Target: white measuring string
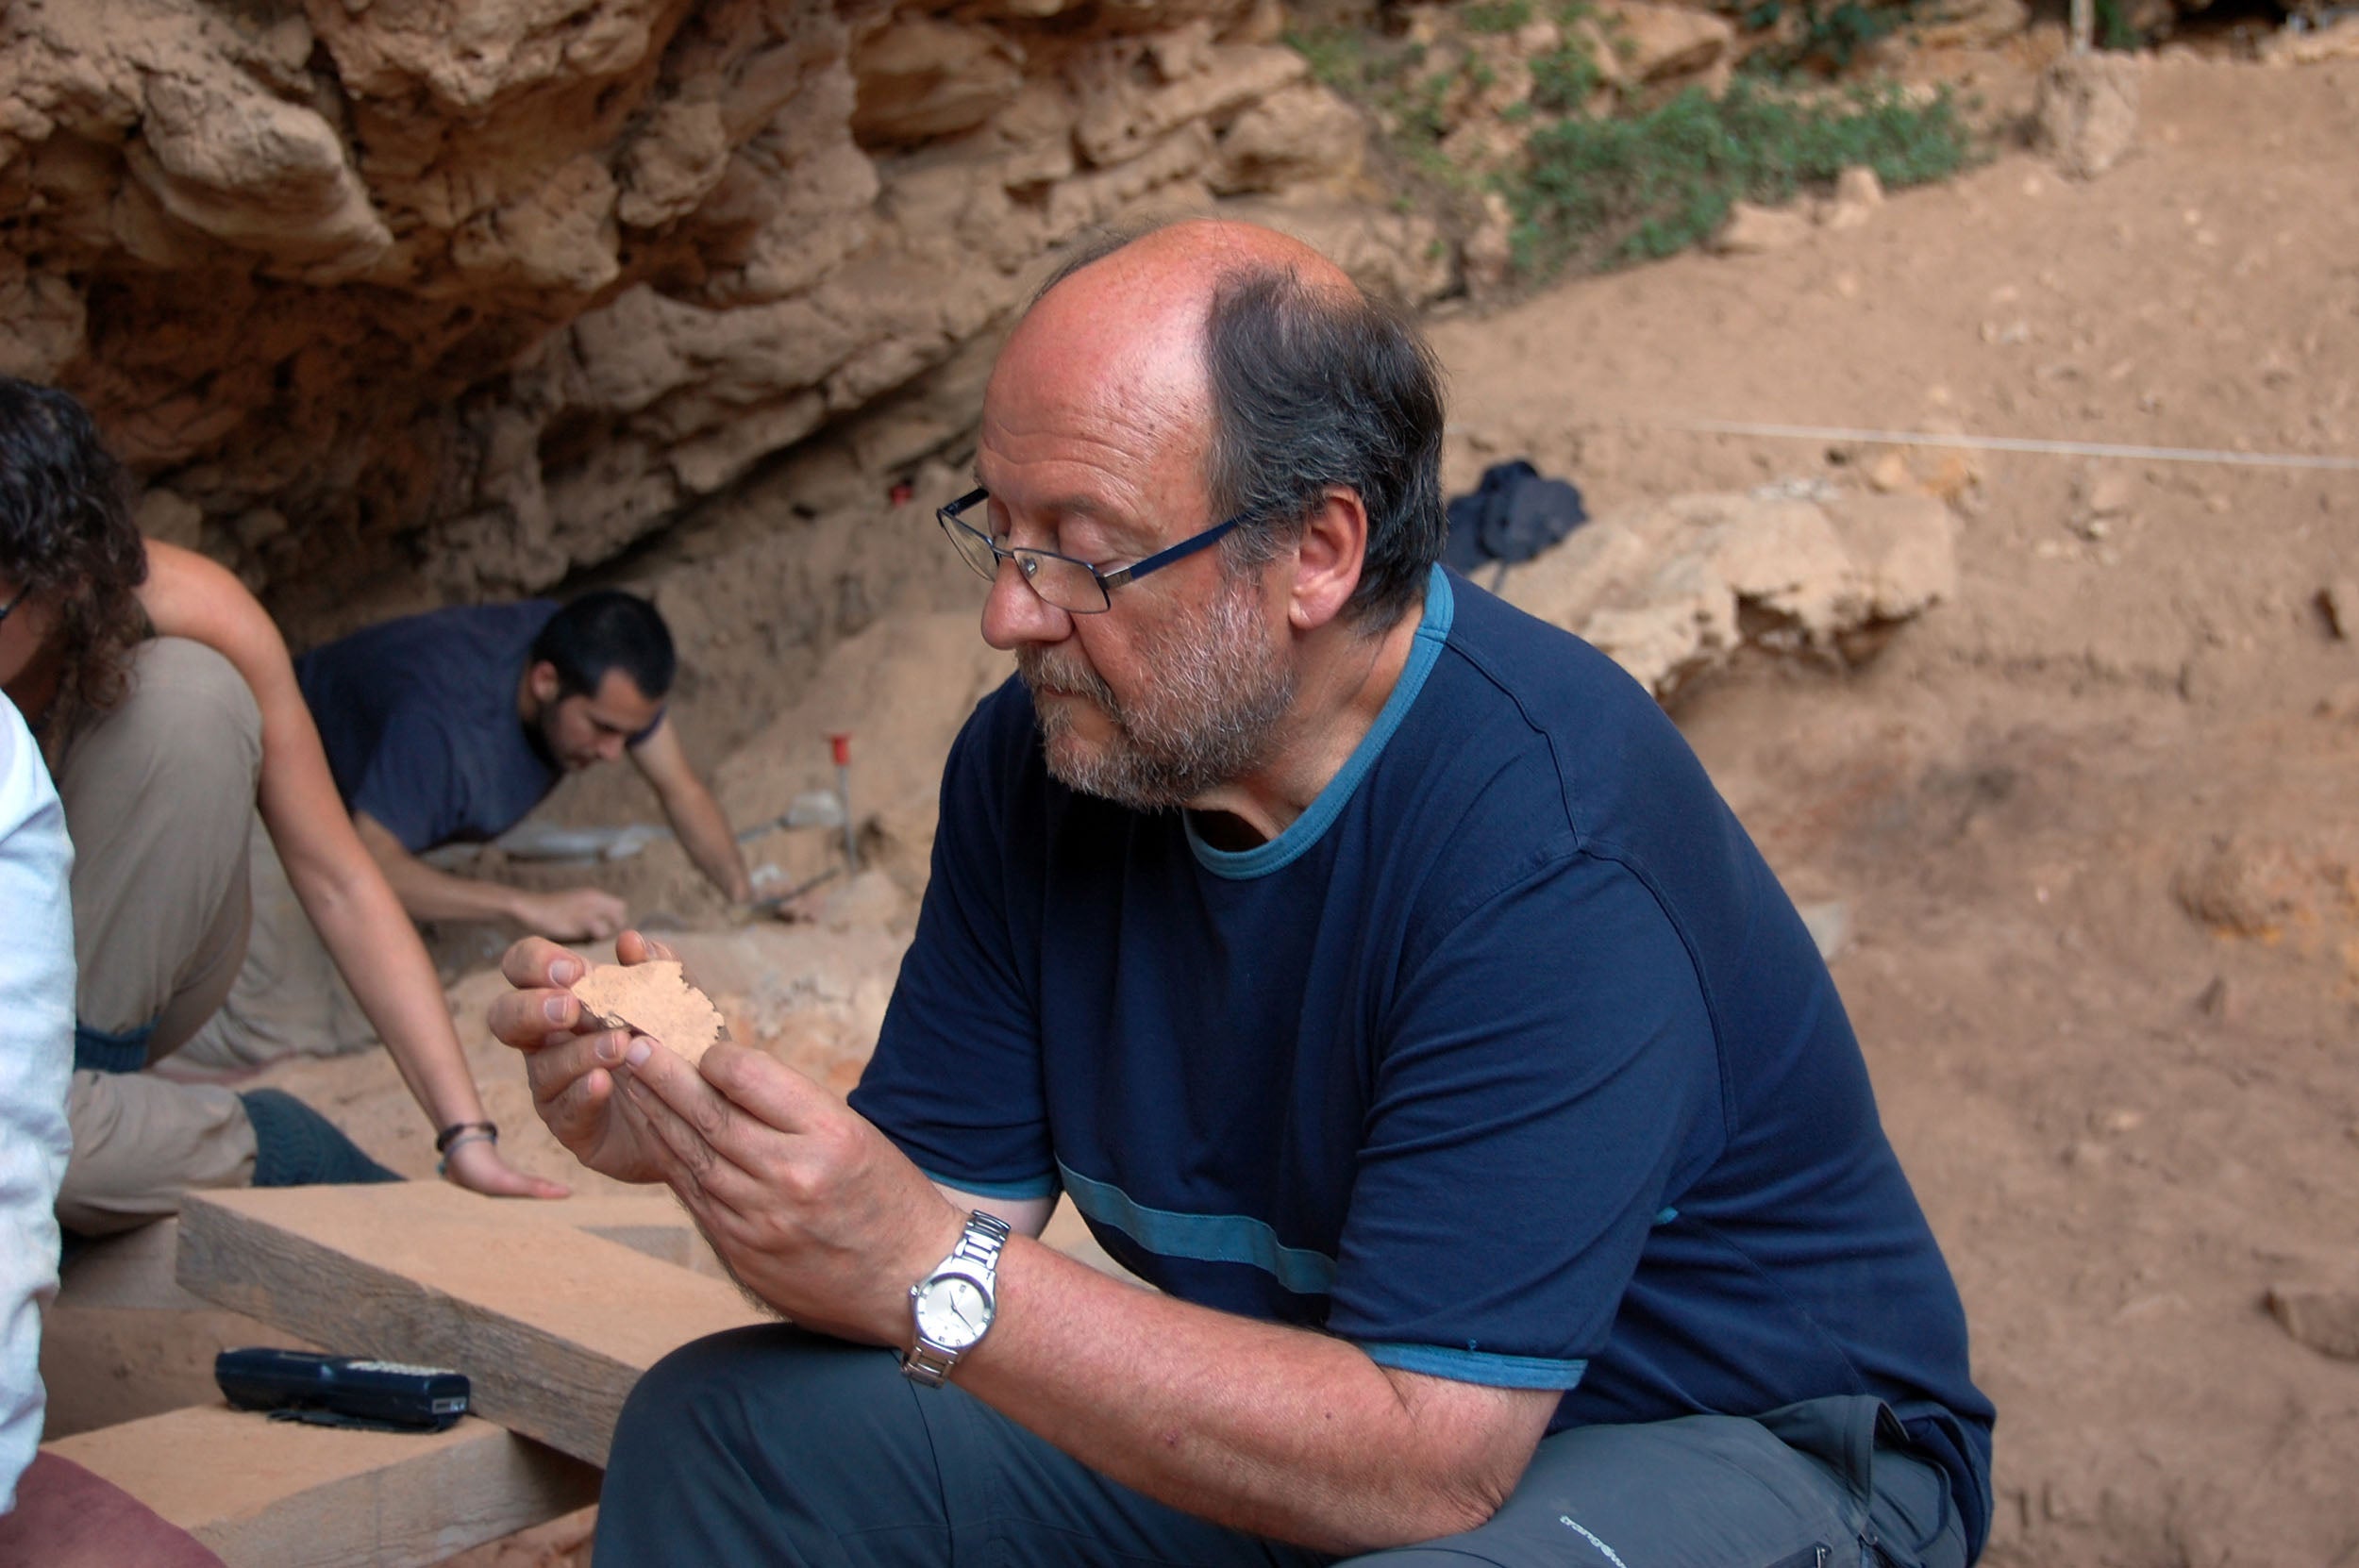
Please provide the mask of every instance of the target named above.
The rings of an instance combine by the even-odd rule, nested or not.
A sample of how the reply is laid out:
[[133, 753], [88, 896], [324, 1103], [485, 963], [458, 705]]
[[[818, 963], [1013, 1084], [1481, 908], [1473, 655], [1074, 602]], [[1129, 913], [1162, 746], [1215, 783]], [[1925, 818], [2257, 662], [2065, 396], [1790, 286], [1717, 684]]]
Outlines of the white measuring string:
[[2359, 458], [2326, 455], [2241, 452], [2233, 450], [2165, 447], [2120, 443], [2077, 442], [2021, 437], [1987, 436], [1698, 419], [1655, 422], [1653, 427], [1709, 433], [1804, 440], [1854, 442], [2133, 459], [2309, 470], [2359, 471]]

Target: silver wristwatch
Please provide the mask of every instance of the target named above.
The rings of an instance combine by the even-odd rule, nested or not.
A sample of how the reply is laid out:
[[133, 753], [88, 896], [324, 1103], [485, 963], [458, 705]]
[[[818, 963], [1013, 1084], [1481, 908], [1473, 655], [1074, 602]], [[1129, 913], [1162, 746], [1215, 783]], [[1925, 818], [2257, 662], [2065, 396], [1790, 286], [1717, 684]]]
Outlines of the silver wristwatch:
[[1011, 1231], [1008, 1224], [979, 1209], [971, 1213], [959, 1243], [933, 1272], [911, 1288], [915, 1343], [902, 1358], [902, 1370], [911, 1379], [928, 1387], [942, 1387], [962, 1356], [979, 1343], [992, 1326], [995, 1310], [995, 1272], [998, 1256]]

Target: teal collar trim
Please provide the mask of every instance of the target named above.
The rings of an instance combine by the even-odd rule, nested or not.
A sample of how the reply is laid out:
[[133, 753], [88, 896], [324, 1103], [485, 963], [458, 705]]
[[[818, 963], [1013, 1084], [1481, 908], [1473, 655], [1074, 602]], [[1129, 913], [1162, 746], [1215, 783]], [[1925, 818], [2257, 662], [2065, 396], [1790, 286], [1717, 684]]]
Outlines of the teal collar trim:
[[1447, 573], [1437, 564], [1431, 567], [1419, 628], [1405, 668], [1377, 719], [1345, 764], [1303, 813], [1276, 838], [1246, 851], [1233, 852], [1213, 848], [1197, 834], [1192, 813], [1181, 812], [1183, 826], [1196, 859], [1207, 870], [1226, 879], [1242, 880], [1270, 875], [1283, 868], [1314, 845], [1340, 814], [1409, 711], [1440, 656], [1454, 619], [1454, 600]]

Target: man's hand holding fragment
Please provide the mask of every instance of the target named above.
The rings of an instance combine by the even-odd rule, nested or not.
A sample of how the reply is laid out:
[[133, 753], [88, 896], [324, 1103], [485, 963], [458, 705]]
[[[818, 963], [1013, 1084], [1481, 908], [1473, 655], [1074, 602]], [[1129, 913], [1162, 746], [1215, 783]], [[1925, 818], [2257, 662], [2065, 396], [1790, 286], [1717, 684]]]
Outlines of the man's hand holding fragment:
[[618, 1078], [623, 1117], [738, 1280], [785, 1315], [811, 1328], [868, 1343], [899, 1343], [909, 1335], [908, 1289], [955, 1246], [964, 1219], [920, 1171], [877, 1129], [810, 1078], [757, 1050], [725, 1043], [711, 1047], [699, 1069], [644, 1036], [630, 1043]]

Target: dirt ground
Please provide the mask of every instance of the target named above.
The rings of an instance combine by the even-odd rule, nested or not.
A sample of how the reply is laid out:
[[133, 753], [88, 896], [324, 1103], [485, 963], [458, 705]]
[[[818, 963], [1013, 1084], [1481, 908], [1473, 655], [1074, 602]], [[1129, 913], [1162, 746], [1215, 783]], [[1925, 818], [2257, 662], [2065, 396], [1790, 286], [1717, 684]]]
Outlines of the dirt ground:
[[[2140, 150], [2100, 181], [2076, 185], [2013, 151], [1954, 184], [1895, 196], [1866, 224], [1770, 256], [1685, 258], [1434, 325], [1453, 387], [1452, 489], [1497, 457], [1523, 453], [1582, 484], [1595, 505], [1797, 479], [1943, 486], [1958, 499], [1962, 591], [1854, 672], [1749, 659], [1682, 696], [1676, 717], [1799, 900], [1842, 900], [1851, 933], [1833, 968], [1868, 1053], [1886, 1121], [1965, 1291], [1979, 1378], [1999, 1406], [1994, 1564], [2192, 1565], [2359, 1563], [2359, 1364], [2298, 1343], [2263, 1305], [2271, 1286], [2359, 1287], [2359, 626], [2336, 634], [2320, 591], [2359, 577], [2359, 473], [2127, 459], [1940, 451], [1693, 433], [1694, 420], [1769, 421], [2267, 453], [2359, 454], [2359, 61], [2287, 70], [2174, 59], [2148, 69]], [[838, 893], [832, 919], [760, 937], [763, 959], [722, 985], [752, 1033], [848, 1083], [908, 926], [907, 892], [880, 880]], [[425, 1129], [380, 1057], [273, 1069], [405, 1171], [431, 1169]], [[494, 1110], [528, 1165], [570, 1171], [527, 1114], [518, 1073], [479, 1033], [485, 976], [459, 987]], [[571, 1559], [578, 1519], [468, 1559], [509, 1568]], [[86, 1324], [82, 1370], [121, 1382], [136, 1348]], [[939, 737], [867, 764], [929, 777]]]

